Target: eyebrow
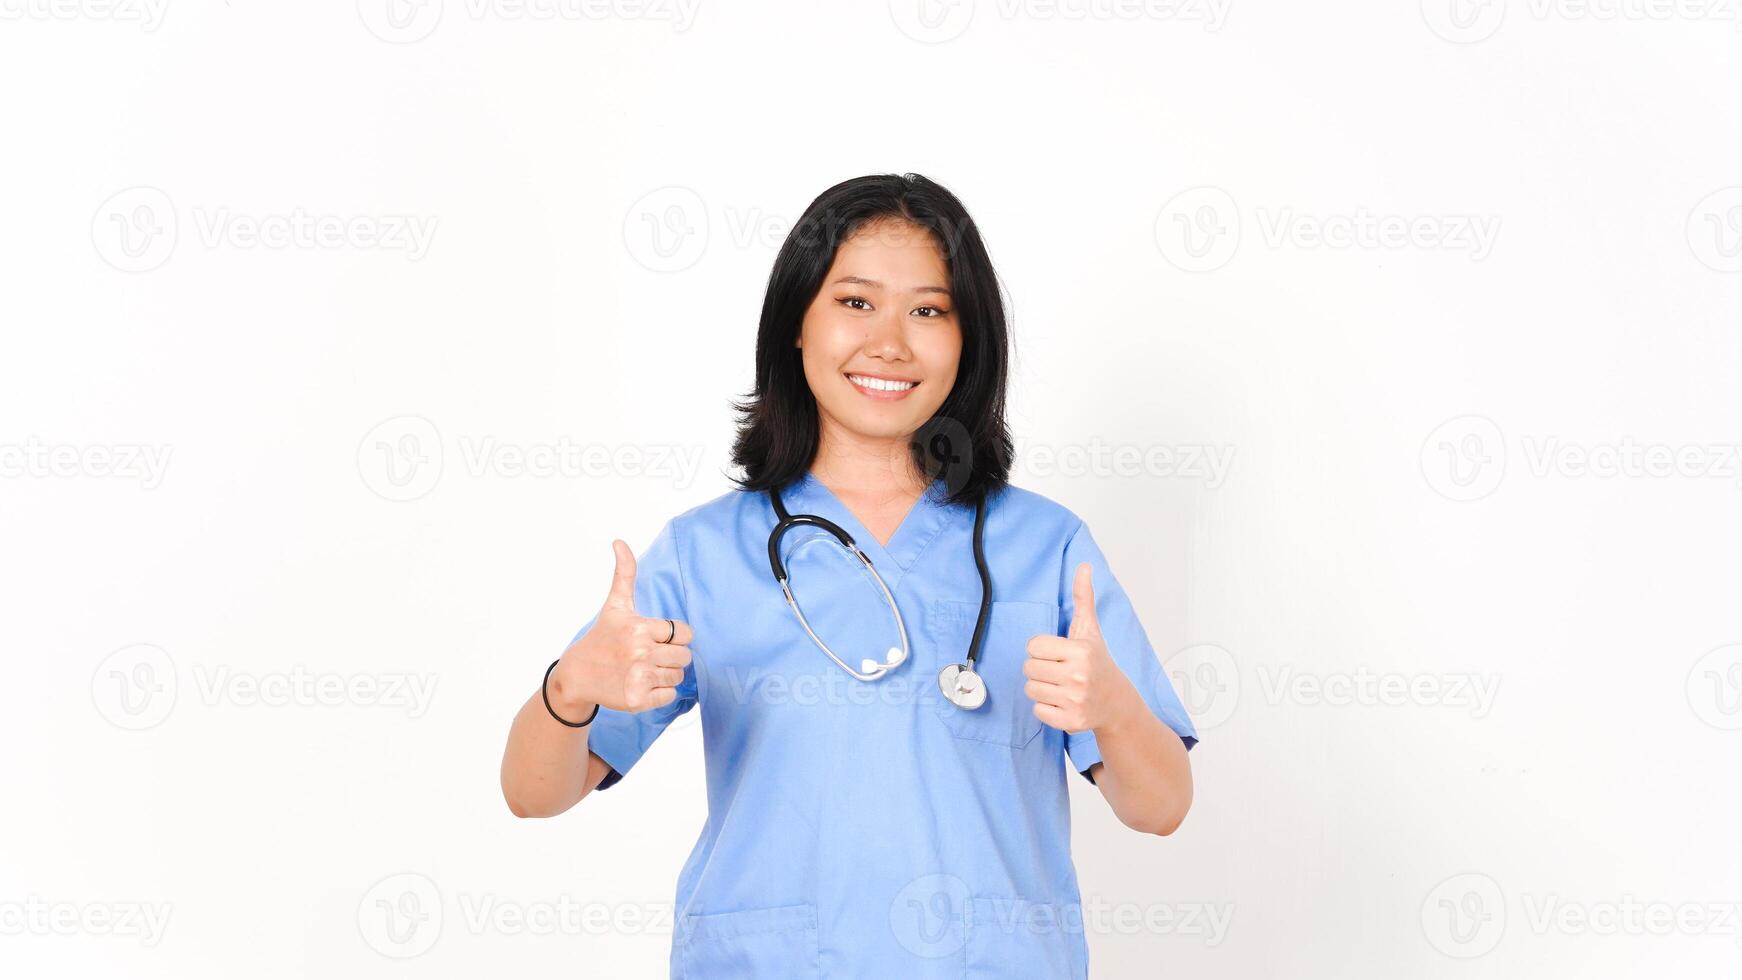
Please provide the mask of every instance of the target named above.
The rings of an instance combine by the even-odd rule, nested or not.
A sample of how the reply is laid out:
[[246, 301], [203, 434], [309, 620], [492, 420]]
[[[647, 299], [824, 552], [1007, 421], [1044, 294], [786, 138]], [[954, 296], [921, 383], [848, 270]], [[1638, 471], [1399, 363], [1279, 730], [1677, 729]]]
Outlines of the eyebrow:
[[[883, 283], [862, 277], [849, 275], [838, 278], [833, 284], [857, 284], [879, 289], [883, 288]], [[951, 294], [947, 288], [936, 286], [924, 286], [915, 288], [915, 292], [926, 293], [940, 293], [947, 296]]]

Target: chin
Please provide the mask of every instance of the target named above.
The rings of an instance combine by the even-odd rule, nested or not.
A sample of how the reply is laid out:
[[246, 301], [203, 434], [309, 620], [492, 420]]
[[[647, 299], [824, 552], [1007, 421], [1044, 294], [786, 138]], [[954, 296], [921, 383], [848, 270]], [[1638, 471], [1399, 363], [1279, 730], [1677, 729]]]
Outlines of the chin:
[[855, 434], [869, 438], [884, 439], [907, 438], [918, 429], [921, 421], [908, 419], [894, 420], [887, 418], [876, 418], [872, 419], [856, 419], [849, 427]]

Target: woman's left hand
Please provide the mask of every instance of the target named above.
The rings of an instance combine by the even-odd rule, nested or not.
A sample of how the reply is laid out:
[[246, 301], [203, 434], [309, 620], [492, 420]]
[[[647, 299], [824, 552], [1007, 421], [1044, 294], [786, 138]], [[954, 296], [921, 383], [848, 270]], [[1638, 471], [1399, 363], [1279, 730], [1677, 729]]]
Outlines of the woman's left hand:
[[1138, 692], [1114, 660], [1103, 639], [1095, 611], [1091, 566], [1085, 561], [1077, 567], [1073, 586], [1074, 614], [1067, 636], [1037, 635], [1028, 642], [1024, 692], [1034, 703], [1034, 713], [1046, 725], [1072, 733], [1097, 729], [1135, 709], [1145, 710]]

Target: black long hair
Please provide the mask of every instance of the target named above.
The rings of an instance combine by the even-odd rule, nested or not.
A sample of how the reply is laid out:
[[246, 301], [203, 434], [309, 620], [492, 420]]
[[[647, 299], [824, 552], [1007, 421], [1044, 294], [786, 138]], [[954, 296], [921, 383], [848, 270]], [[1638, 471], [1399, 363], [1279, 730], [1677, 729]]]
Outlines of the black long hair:
[[818, 449], [820, 426], [818, 407], [804, 375], [801, 350], [795, 347], [806, 310], [815, 298], [841, 244], [867, 223], [892, 218], [929, 230], [943, 249], [963, 344], [954, 387], [934, 415], [909, 440], [915, 464], [928, 478], [944, 480], [950, 502], [977, 502], [1007, 484], [1014, 451], [1005, 417], [1009, 337], [1000, 285], [976, 226], [956, 195], [920, 174], [874, 174], [843, 181], [819, 194], [788, 234], [772, 267], [762, 310], [756, 346], [756, 382], [750, 396], [732, 406], [741, 416], [731, 458], [744, 472], [732, 481], [748, 492], [782, 488], [808, 470]]

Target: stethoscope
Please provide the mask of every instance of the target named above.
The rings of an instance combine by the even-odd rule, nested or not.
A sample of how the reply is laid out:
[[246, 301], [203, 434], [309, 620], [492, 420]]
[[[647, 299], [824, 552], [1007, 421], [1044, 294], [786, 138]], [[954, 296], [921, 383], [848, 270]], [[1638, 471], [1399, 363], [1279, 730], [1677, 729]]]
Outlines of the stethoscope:
[[[768, 552], [773, 573], [789, 605], [810, 638], [836, 665], [860, 681], [876, 681], [903, 663], [909, 655], [908, 638], [900, 611], [890, 591], [868, 557], [858, 548], [849, 534], [838, 525], [820, 516], [808, 514], [789, 515], [777, 490], [769, 490], [769, 494], [778, 520], [768, 540]], [[901, 638], [901, 648], [890, 647], [883, 663], [865, 658], [856, 670], [840, 658], [813, 630], [793, 596], [779, 552], [779, 542], [787, 530], [802, 525], [816, 526], [829, 533], [864, 564], [888, 602]], [[974, 668], [991, 601], [991, 580], [982, 545], [985, 508], [983, 496], [976, 504], [972, 539], [974, 557], [982, 587], [979, 611], [965, 661], [946, 665], [938, 675], [939, 686], [946, 699], [961, 708], [970, 710], [980, 708], [987, 699], [986, 685]]]

